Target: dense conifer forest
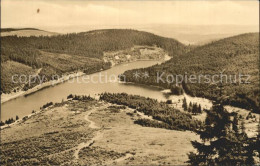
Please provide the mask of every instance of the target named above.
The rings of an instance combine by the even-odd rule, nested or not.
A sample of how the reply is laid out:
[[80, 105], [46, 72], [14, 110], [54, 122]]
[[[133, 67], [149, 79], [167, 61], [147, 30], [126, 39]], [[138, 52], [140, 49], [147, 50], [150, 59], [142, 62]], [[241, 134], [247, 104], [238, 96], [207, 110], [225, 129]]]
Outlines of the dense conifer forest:
[[[185, 92], [192, 96], [204, 97], [215, 100], [220, 96], [219, 89], [222, 88], [221, 100], [226, 104], [248, 109], [259, 113], [259, 45], [259, 33], [248, 33], [224, 39], [198, 47], [180, 56], [175, 56], [169, 61], [163, 64], [143, 69], [127, 71], [124, 74], [126, 75], [127, 81], [141, 83], [143, 84], [160, 86], [166, 88], [172, 89], [176, 82], [170, 83], [157, 80], [158, 76], [162, 76], [163, 80], [166, 80], [166, 75], [174, 75], [172, 76], [181, 75], [185, 76], [196, 75], [198, 79], [198, 75], [219, 75], [217, 81], [208, 83], [203, 82], [203, 80], [199, 83], [192, 83], [183, 81], [178, 85], [183, 88]], [[133, 74], [137, 72], [141, 73], [145, 72], [149, 72], [149, 77], [143, 78], [135, 78]], [[221, 84], [220, 79], [220, 73], [228, 76], [226, 81], [225, 75]], [[243, 75], [250, 75], [250, 77], [245, 76], [241, 76], [241, 81], [239, 81], [239, 73]]]
[[[125, 49], [133, 47], [135, 45], [142, 45], [153, 46], [155, 45], [164, 49], [168, 52], [170, 56], [176, 55], [180, 55], [187, 50], [185, 46], [179, 42], [173, 39], [161, 37], [150, 33], [133, 30], [118, 30], [113, 29], [109, 30], [101, 30], [61, 35], [34, 37], [36, 36], [27, 37], [7, 36], [1, 38], [1, 62], [2, 66], [1, 81], [2, 85], [1, 88], [1, 92], [8, 93], [12, 91], [15, 87], [23, 85], [14, 85], [11, 81], [11, 73], [23, 74], [34, 73], [39, 69], [42, 69], [38, 75], [46, 76], [46, 81], [50, 80], [53, 74], [61, 75], [65, 73], [79, 70], [84, 71], [87, 73], [93, 73], [110, 67], [110, 65], [102, 61], [103, 53], [107, 51], [113, 51]], [[9, 31], [13, 29], [1, 30], [4, 31]], [[17, 65], [23, 66], [18, 68]], [[27, 85], [25, 89], [29, 89]]]

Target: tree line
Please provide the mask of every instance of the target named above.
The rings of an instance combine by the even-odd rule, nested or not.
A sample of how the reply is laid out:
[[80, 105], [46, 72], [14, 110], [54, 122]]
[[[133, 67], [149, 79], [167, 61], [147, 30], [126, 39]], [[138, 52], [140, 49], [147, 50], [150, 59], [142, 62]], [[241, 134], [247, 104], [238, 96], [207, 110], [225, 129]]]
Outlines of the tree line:
[[202, 109], [200, 103], [199, 105], [196, 103], [192, 103], [190, 102], [188, 106], [187, 101], [185, 97], [184, 96], [182, 107], [184, 110], [185, 111], [186, 111], [193, 114], [194, 115], [200, 114], [202, 113]]
[[94, 98], [89, 95], [88, 96], [86, 95], [75, 95], [71, 94], [67, 96], [67, 99], [77, 100], [84, 101], [91, 101], [96, 100]]
[[[158, 123], [156, 123], [159, 127], [163, 127], [162, 125], [169, 129], [181, 130], [185, 130], [196, 131], [197, 129], [202, 127], [202, 125], [201, 121], [200, 121], [193, 119], [191, 115], [187, 113], [181, 112], [181, 111], [169, 106], [166, 102], [160, 102], [154, 99], [142, 97], [143, 96], [133, 95], [129, 95], [125, 93], [115, 93], [117, 94], [109, 93], [102, 93], [100, 96], [100, 100], [103, 100], [111, 103], [128, 106], [129, 107], [137, 110], [138, 111], [142, 112], [146, 115], [153, 117], [153, 119], [163, 122], [162, 124]], [[149, 125], [148, 121], [143, 121], [141, 122], [146, 122], [145, 125]], [[155, 124], [153, 121], [150, 125], [154, 126]]]
[[190, 130], [195, 132], [200, 135], [201, 141], [191, 141], [192, 145], [197, 151], [188, 153], [188, 163], [191, 165], [230, 165], [252, 165], [257, 164], [256, 158], [259, 158], [260, 150], [259, 152], [260, 138], [260, 127], [256, 137], [248, 137], [247, 132], [246, 134], [244, 120], [239, 117], [237, 113], [234, 112], [230, 113], [225, 109], [223, 103], [217, 100], [213, 102], [212, 108], [208, 110], [204, 110], [207, 114], [206, 118], [204, 123], [197, 126], [188, 119], [192, 117], [173, 108], [167, 108], [167, 104], [164, 102], [158, 102], [157, 100], [134, 95], [129, 95], [125, 93], [119, 93], [115, 94], [111, 93], [102, 93], [99, 100], [105, 100], [105, 101], [117, 104], [124, 105], [137, 110], [149, 116], [151, 116], [156, 120], [144, 119], [139, 119], [135, 121], [135, 123], [143, 126], [169, 129], [174, 130]]
[[14, 118], [10, 118], [4, 121], [5, 122], [1, 121], [0, 124], [0, 126], [3, 126], [7, 124], [8, 125], [13, 123], [18, 120], [19, 120], [19, 116], [17, 114], [14, 120]]

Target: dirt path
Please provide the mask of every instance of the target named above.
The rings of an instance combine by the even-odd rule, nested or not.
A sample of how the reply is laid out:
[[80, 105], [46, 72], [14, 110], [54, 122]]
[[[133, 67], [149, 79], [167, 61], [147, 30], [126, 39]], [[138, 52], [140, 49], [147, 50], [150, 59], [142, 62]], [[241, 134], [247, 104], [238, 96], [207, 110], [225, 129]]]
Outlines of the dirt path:
[[43, 68], [39, 68], [36, 72], [35, 75], [39, 75], [42, 69]]
[[[83, 148], [88, 147], [92, 145], [97, 141], [101, 139], [102, 139], [103, 135], [103, 129], [95, 124], [95, 122], [89, 119], [89, 117], [90, 115], [98, 110], [103, 109], [104, 109], [108, 106], [104, 106], [100, 108], [95, 108], [91, 110], [85, 115], [84, 119], [89, 122], [89, 126], [88, 127], [92, 129], [99, 129], [95, 134], [93, 138], [90, 140], [86, 142], [80, 143], [75, 149], [74, 155], [75, 161], [76, 162], [78, 161], [79, 157], [79, 153]], [[118, 163], [123, 161], [133, 156], [134, 155], [130, 153], [126, 153], [126, 155], [119, 158], [111, 161], [108, 163], [107, 163], [108, 165]]]
[[90, 140], [86, 142], [80, 143], [77, 147], [74, 154], [75, 160], [78, 160], [79, 158], [79, 154], [80, 150], [86, 147], [88, 147], [94, 144], [95, 142], [96, 141], [102, 138], [103, 136], [103, 134], [101, 130], [99, 131], [98, 131], [94, 137]]
[[98, 109], [92, 109], [92, 110], [88, 112], [88, 114], [83, 118], [90, 123], [88, 127], [94, 129], [98, 129], [99, 127], [95, 125], [95, 122], [91, 121], [89, 118], [90, 115]]
[[[100, 131], [97, 131], [94, 137], [90, 140], [86, 142], [80, 143], [77, 147], [75, 151], [74, 155], [76, 162], [79, 158], [79, 154], [80, 150], [86, 147], [88, 147], [94, 144], [95, 142], [96, 141], [102, 138], [103, 135], [102, 130], [98, 130]], [[98, 110], [106, 108], [108, 106], [104, 106], [100, 108], [95, 108], [91, 110], [86, 114], [88, 115], [85, 115], [84, 119], [90, 123], [88, 127], [92, 129], [102, 129], [94, 124], [96, 123], [94, 122], [93, 121], [89, 119], [89, 116], [94, 112]]]

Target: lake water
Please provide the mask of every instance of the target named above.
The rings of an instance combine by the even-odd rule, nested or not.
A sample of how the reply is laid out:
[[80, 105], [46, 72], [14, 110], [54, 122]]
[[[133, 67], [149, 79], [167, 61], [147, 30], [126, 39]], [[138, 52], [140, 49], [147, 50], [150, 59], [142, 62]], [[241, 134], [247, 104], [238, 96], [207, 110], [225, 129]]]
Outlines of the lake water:
[[[164, 101], [168, 99], [173, 100], [173, 106], [178, 109], [182, 109], [182, 104], [181, 100], [185, 97], [188, 103], [191, 102], [200, 104], [202, 108], [208, 109], [212, 106], [212, 102], [208, 99], [197, 97], [192, 97], [184, 93], [184, 94], [179, 96], [173, 95], [169, 95], [168, 90], [163, 90], [155, 87], [128, 83], [121, 83], [115, 80], [120, 73], [121, 75], [124, 71], [139, 68], [143, 68], [151, 66], [161, 62], [155, 61], [138, 61], [132, 63], [117, 65], [108, 70], [92, 74], [79, 77], [57, 85], [46, 88], [31, 94], [27, 96], [22, 96], [12, 100], [6, 102], [1, 104], [1, 120], [4, 121], [9, 118], [13, 117], [14, 119], [17, 114], [21, 118], [27, 115], [31, 114], [32, 110], [38, 111], [42, 106], [48, 102], [60, 102], [64, 99], [65, 100], [69, 94], [85, 95], [89, 95], [93, 96], [100, 93], [104, 92], [119, 93], [124, 92], [129, 94], [133, 94], [153, 98]], [[251, 137], [257, 135], [257, 126], [258, 122], [253, 123], [249, 123], [245, 125], [247, 133]], [[238, 112], [244, 116], [248, 115], [248, 110], [241, 109], [236, 107], [226, 106], [226, 110]], [[201, 116], [197, 117], [201, 120], [205, 119], [206, 115], [204, 112]], [[93, 82], [89, 81], [89, 78], [92, 78]], [[257, 119], [259, 119], [259, 115], [253, 114], [257, 116]]]
[[[161, 89], [154, 87], [145, 86], [132, 84], [121, 83], [114, 81], [117, 76], [127, 70], [138, 68], [143, 68], [151, 66], [160, 63], [157, 61], [137, 61], [132, 63], [117, 65], [108, 70], [97, 73], [91, 74], [93, 75], [79, 77], [76, 79], [43, 89], [27, 96], [22, 96], [12, 100], [6, 102], [1, 104], [1, 120], [3, 121], [9, 118], [13, 117], [14, 119], [17, 114], [21, 118], [29, 114], [31, 114], [32, 110], [39, 110], [39, 108], [48, 102], [60, 102], [64, 99], [70, 94], [85, 95], [90, 95], [92, 96], [104, 92], [118, 93], [125, 92], [129, 94], [134, 94], [157, 99], [160, 100], [165, 100], [168, 98], [161, 91]], [[89, 81], [87, 77], [91, 77], [94, 82]], [[97, 80], [101, 77], [101, 81]]]

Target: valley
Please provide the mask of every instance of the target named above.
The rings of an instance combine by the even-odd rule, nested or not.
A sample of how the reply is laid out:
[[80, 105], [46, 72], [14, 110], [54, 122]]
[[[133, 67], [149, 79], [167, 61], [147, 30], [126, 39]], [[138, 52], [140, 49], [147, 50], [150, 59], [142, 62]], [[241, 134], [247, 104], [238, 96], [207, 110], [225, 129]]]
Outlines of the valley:
[[[2, 93], [1, 98], [1, 103], [3, 103], [21, 96], [24, 95], [28, 95], [42, 89], [62, 83], [74, 78], [108, 69], [116, 65], [129, 63], [137, 61], [157, 61], [160, 63], [170, 59], [167, 53], [162, 49], [157, 47], [141, 46], [135, 46], [128, 50], [123, 50], [114, 52], [104, 53], [103, 64], [99, 71], [95, 64], [96, 62], [97, 66], [101, 61], [93, 58], [91, 60], [93, 61], [91, 65], [95, 66], [94, 68], [89, 66], [85, 66], [89, 61], [91, 59], [85, 57], [73, 56], [65, 54], [50, 53], [42, 51], [41, 52], [42, 55], [39, 60], [44, 62], [55, 69], [51, 71], [45, 67], [38, 69], [38, 73], [34, 74], [37, 69], [30, 68], [20, 63], [12, 61], [8, 61], [2, 65], [3, 74], [1, 78], [4, 82], [4, 86], [7, 87], [9, 86], [13, 88], [11, 93]], [[20, 75], [26, 75], [27, 83], [18, 83]], [[12, 76], [15, 75], [15, 82], [20, 86], [14, 87]], [[28, 73], [20, 67], [18, 66], [23, 66], [27, 67]], [[29, 79], [30, 76], [33, 76], [33, 78]], [[58, 72], [54, 70], [62, 71], [58, 73]], [[20, 73], [16, 72], [20, 70]]]
[[80, 0], [22, 0], [1, 0], [0, 42], [1, 67], [0, 93], [1, 97], [0, 122], [0, 165], [7, 166], [146, 166], [260, 166], [260, 120], [259, 61], [259, 1], [234, 1], [228, 0], [220, 1], [146, 0], [142, 1], [130, 0], [125, 1], [117, 0], [84, 1]]
[[[196, 152], [194, 143], [201, 143], [201, 133], [205, 132], [211, 114], [218, 114], [218, 109], [221, 117], [230, 119], [222, 131], [228, 128], [233, 135], [234, 127], [230, 127], [229, 122], [236, 127], [235, 139], [240, 143], [240, 135], [244, 134], [248, 140], [254, 142], [245, 142], [252, 147], [258, 135], [259, 122], [257, 78], [258, 52], [256, 44], [260, 42], [255, 33], [241, 35], [224, 39], [201, 46], [195, 47], [186, 46], [173, 39], [160, 37], [149, 33], [132, 30], [100, 30], [74, 34], [33, 37], [27, 37], [7, 36], [3, 38], [1, 76], [1, 95], [1, 120], [5, 119], [5, 125], [1, 121], [1, 164], [18, 165], [131, 165], [142, 165], [148, 163], [156, 165], [187, 165], [187, 161], [193, 157], [187, 153]], [[230, 74], [237, 72], [245, 72], [251, 75], [251, 84], [187, 84], [183, 82], [176, 86], [184, 91], [178, 95], [174, 94], [172, 90], [176, 83], [156, 83], [156, 72], [162, 72], [175, 75], [187, 72], [194, 74], [203, 73], [215, 74], [221, 69]], [[24, 83], [13, 84], [10, 78], [14, 75], [35, 76]], [[112, 77], [116, 80], [104, 80], [82, 84], [86, 77], [97, 77], [104, 74], [103, 80]], [[126, 77], [126, 82], [122, 83], [117, 76], [123, 73]], [[184, 109], [184, 98], [189, 105], [189, 109]], [[192, 109], [198, 109], [198, 105], [201, 113], [194, 113]], [[255, 158], [257, 154], [253, 148], [251, 156]], [[77, 94], [73, 97], [66, 97], [71, 94]], [[140, 74], [135, 79], [134, 73]], [[17, 47], [12, 47], [14, 41]], [[254, 158], [255, 163], [260, 162]], [[12, 119], [16, 116], [16, 121]]]
[[[15, 91], [26, 91], [40, 84], [39, 80], [30, 84], [20, 83], [22, 82], [14, 83], [12, 81], [12, 75], [16, 74], [20, 75], [24, 75], [28, 77], [35, 71], [41, 69], [41, 70], [38, 74], [44, 82], [47, 82], [53, 80], [53, 75], [61, 76], [81, 71], [87, 74], [91, 74], [111, 67], [111, 62], [117, 64], [135, 61], [138, 60], [163, 60], [167, 52], [167, 60], [174, 54], [179, 54], [187, 49], [185, 46], [174, 39], [164, 38], [150, 33], [133, 30], [101, 30], [78, 33], [48, 36], [32, 36], [28, 37], [8, 36], [2, 37], [1, 44], [1, 65], [1, 85], [1, 94], [17, 93]], [[116, 55], [111, 57], [111, 52], [117, 52], [117, 54], [123, 54], [129, 52], [129, 58], [123, 58]], [[147, 49], [150, 50], [156, 50], [152, 56], [147, 53]], [[7, 29], [6, 32], [20, 32], [20, 30], [12, 30]], [[141, 53], [142, 49], [146, 50]], [[16, 47], [12, 47], [15, 43]], [[30, 31], [37, 31], [33, 29]], [[2, 33], [5, 33], [4, 29]]]

